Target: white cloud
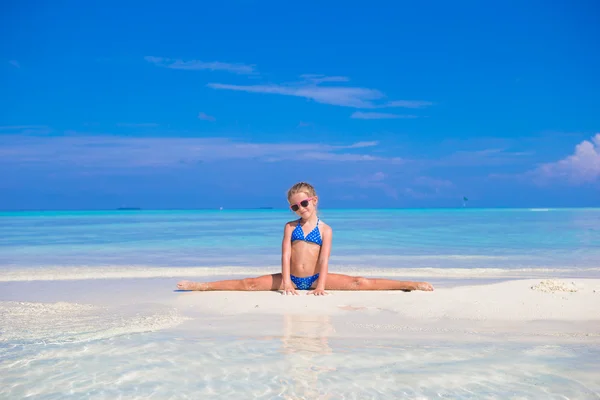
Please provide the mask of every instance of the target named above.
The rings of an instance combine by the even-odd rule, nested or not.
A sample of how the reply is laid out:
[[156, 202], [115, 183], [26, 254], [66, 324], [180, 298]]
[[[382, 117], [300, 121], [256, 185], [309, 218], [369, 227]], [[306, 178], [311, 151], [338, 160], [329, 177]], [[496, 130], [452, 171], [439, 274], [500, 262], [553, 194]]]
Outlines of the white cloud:
[[412, 108], [416, 109], [418, 108], [422, 108], [434, 105], [434, 103], [432, 102], [426, 101], [404, 100], [399, 100], [397, 101], [392, 101], [386, 104], [385, 107], [393, 107], [408, 108]]
[[309, 159], [325, 161], [369, 161], [382, 160], [382, 158], [366, 154], [339, 153], [326, 152], [308, 152], [303, 154], [302, 159]]
[[11, 125], [9, 126], [0, 126], [0, 131], [19, 131], [27, 129], [45, 129], [49, 127], [42, 125]]
[[377, 146], [380, 143], [377, 141], [360, 141], [362, 142], [357, 142], [347, 147], [348, 148], [360, 148]]
[[8, 63], [17, 68], [20, 68], [20, 63], [16, 60], [9, 60]]
[[254, 93], [277, 94], [282, 95], [300, 97], [310, 99], [319, 103], [359, 108], [374, 108], [372, 101], [383, 97], [383, 94], [377, 90], [353, 87], [323, 87], [311, 85], [294, 86], [272, 85], [235, 85], [215, 83], [209, 83], [207, 86], [214, 89], [221, 90], [241, 91], [245, 92]]
[[11, 126], [0, 126], [0, 132], [5, 132], [9, 135], [19, 135], [40, 136], [47, 135], [53, 132], [53, 130], [47, 126], [43, 125], [15, 125]]
[[414, 178], [403, 191], [404, 195], [417, 199], [453, 198], [458, 198], [457, 189], [452, 181], [445, 179], [441, 179], [424, 176], [419, 176]]
[[371, 174], [364, 174], [347, 177], [338, 178], [330, 180], [331, 183], [340, 183], [360, 188], [374, 188], [382, 190], [387, 196], [396, 199], [398, 198], [398, 193], [394, 186], [386, 182], [388, 177], [384, 172], [379, 171]]
[[429, 193], [425, 193], [421, 191], [416, 190], [410, 187], [406, 187], [405, 189], [404, 187], [403, 193], [407, 196], [411, 197], [415, 199], [429, 199], [436, 196], [433, 196]]
[[239, 63], [227, 63], [215, 61], [211, 62], [206, 62], [198, 60], [193, 60], [185, 61], [178, 59], [172, 59], [163, 57], [147, 56], [144, 58], [148, 62], [160, 67], [185, 70], [199, 70], [224, 71], [244, 75], [251, 75], [256, 73], [254, 65], [241, 64]]
[[367, 112], [354, 112], [351, 116], [351, 118], [356, 119], [413, 119], [418, 117], [414, 115], [403, 115], [387, 113]]
[[592, 182], [600, 179], [600, 133], [598, 133], [589, 140], [585, 140], [575, 146], [574, 153], [563, 159], [556, 162], [543, 164], [529, 173], [537, 182], [541, 183], [551, 180], [566, 180], [570, 183], [575, 184], [580, 184]]
[[239, 142], [227, 139], [211, 138], [178, 138], [99, 136], [80, 135], [73, 131], [65, 136], [45, 137], [17, 135], [0, 135], [0, 163], [44, 165], [61, 163], [65, 165], [88, 167], [120, 168], [127, 167], [154, 167], [184, 165], [223, 160], [248, 159], [265, 162], [272, 162], [290, 160], [311, 160], [327, 162], [375, 162], [398, 163], [398, 159], [375, 156], [365, 153], [349, 153], [344, 150], [364, 148], [375, 146], [377, 142], [360, 142], [343, 145], [292, 143], [259, 143]]
[[371, 177], [371, 181], [376, 182], [383, 181], [386, 177], [386, 175], [382, 172], [375, 172]]
[[146, 128], [157, 127], [160, 125], [156, 123], [117, 123], [117, 126], [120, 127], [142, 128]]
[[454, 184], [451, 181], [443, 179], [439, 179], [423, 176], [415, 178], [414, 183], [421, 186], [432, 188], [437, 191], [441, 189], [453, 188]]
[[276, 94], [281, 95], [305, 98], [320, 103], [348, 107], [369, 109], [387, 107], [407, 107], [416, 108], [415, 105], [419, 104], [419, 107], [423, 107], [427, 104], [433, 104], [428, 102], [414, 101], [394, 101], [386, 103], [380, 103], [386, 97], [383, 93], [375, 89], [347, 86], [319, 86], [320, 83], [327, 82], [345, 82], [349, 79], [345, 77], [325, 77], [310, 75], [308, 77], [304, 75], [304, 81], [298, 83], [282, 84], [250, 85], [239, 85], [216, 83], [210, 83], [206, 86], [218, 90], [224, 90], [239, 91], [251, 93]]
[[216, 121], [216, 118], [203, 112], [200, 112], [198, 115], [198, 119], [209, 121], [213, 122]]
[[521, 152], [509, 151], [503, 148], [491, 148], [487, 149], [472, 151], [458, 151], [446, 156], [440, 158], [436, 160], [426, 161], [429, 166], [446, 166], [450, 167], [471, 166], [500, 166], [528, 162], [527, 156], [531, 156], [535, 152]]
[[349, 81], [349, 78], [341, 76], [332, 76], [328, 77], [323, 75], [315, 74], [305, 74], [300, 76], [302, 78], [315, 84], [321, 83], [324, 82], [345, 82]]
[[403, 196], [419, 199], [452, 198], [458, 197], [455, 186], [451, 181], [424, 176], [419, 176], [413, 179], [407, 176], [406, 172], [400, 175], [391, 176], [381, 171], [368, 174], [361, 174], [348, 177], [341, 177], [330, 180], [331, 183], [340, 183], [350, 187], [361, 188], [374, 188], [382, 190], [387, 196], [396, 199]]

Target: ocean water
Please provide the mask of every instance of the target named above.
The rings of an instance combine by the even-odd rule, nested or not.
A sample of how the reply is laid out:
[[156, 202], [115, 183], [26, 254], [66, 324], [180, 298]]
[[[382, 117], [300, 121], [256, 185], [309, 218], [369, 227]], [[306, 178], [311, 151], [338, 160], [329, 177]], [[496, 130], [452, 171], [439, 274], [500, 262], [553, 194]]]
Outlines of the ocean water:
[[600, 353], [597, 343], [549, 343], [494, 341], [452, 342], [440, 337], [436, 340], [338, 337], [334, 332], [344, 327], [329, 317], [284, 316], [281, 320], [283, 334], [260, 337], [242, 332], [228, 335], [211, 335], [184, 327], [141, 334], [124, 334], [82, 342], [14, 343], [0, 344], [0, 398], [78, 399], [83, 398], [109, 399], [122, 398], [131, 399], [154, 398], [162, 399], [237, 398], [286, 399], [518, 399], [597, 399], [600, 395], [600, 381], [597, 375]]
[[[175, 307], [179, 297], [203, 293], [172, 293], [164, 279], [124, 279], [77, 281], [88, 278], [141, 278], [181, 276], [246, 275], [278, 271], [283, 224], [294, 217], [290, 212], [277, 210], [227, 211], [0, 212], [0, 398], [73, 399], [157, 398], [162, 399], [208, 398], [321, 399], [439, 398], [460, 399], [600, 399], [598, 330], [590, 327], [592, 334], [516, 338], [465, 332], [457, 336], [439, 332], [390, 332], [356, 333], [354, 316], [298, 315], [245, 316], [242, 322], [232, 315], [199, 315], [188, 307]], [[600, 276], [600, 209], [577, 209], [322, 210], [321, 218], [335, 229], [330, 270], [370, 275], [458, 277]], [[143, 294], [134, 295], [129, 285], [143, 285]], [[389, 324], [407, 324], [390, 317]], [[93, 289], [100, 281], [102, 290]]]
[[[165, 276], [180, 268], [186, 268], [190, 275], [213, 275], [270, 273], [279, 269], [281, 240], [284, 223], [296, 217], [288, 210], [178, 210], [174, 211], [0, 212], [0, 280], [23, 279], [32, 268], [53, 271], [54, 277], [76, 273], [79, 277], [114, 276]], [[481, 274], [492, 273], [496, 276], [534, 276], [536, 272], [595, 277], [600, 275], [600, 209], [403, 209], [381, 210], [336, 210], [322, 209], [320, 217], [334, 229], [334, 241], [330, 263], [332, 271], [364, 273], [401, 274], [412, 276]]]

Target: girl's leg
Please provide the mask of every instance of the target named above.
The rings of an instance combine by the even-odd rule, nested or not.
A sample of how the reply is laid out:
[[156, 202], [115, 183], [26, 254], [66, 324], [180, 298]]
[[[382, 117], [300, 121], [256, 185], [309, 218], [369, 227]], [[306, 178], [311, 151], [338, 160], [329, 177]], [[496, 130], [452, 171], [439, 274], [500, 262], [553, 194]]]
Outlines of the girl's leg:
[[266, 275], [254, 278], [250, 278], [230, 280], [226, 280], [211, 282], [200, 282], [182, 281], [177, 284], [178, 289], [183, 290], [208, 291], [274, 291], [283, 289], [281, 272], [276, 274]]
[[403, 281], [386, 279], [371, 279], [346, 275], [329, 273], [327, 276], [326, 286], [326, 290], [401, 290], [408, 291], [417, 290], [432, 291], [434, 290], [432, 285], [426, 282]]

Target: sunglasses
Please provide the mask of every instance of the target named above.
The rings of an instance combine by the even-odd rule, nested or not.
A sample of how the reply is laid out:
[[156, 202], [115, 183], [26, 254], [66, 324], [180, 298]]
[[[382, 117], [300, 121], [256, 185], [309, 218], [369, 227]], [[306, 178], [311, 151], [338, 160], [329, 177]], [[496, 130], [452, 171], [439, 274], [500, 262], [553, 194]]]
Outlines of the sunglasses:
[[304, 208], [308, 207], [309, 203], [309, 201], [313, 199], [315, 197], [310, 197], [298, 203], [291, 205], [290, 206], [291, 210], [295, 212], [298, 211], [299, 207], [300, 206], [302, 206]]

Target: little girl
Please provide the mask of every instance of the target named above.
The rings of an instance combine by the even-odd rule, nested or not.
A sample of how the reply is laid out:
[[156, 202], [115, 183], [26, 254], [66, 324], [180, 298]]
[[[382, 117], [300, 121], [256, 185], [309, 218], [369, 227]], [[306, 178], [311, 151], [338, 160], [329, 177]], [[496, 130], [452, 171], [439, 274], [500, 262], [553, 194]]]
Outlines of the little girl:
[[311, 290], [306, 294], [327, 295], [326, 290], [400, 290], [409, 291], [416, 290], [433, 291], [432, 285], [426, 282], [417, 282], [382, 279], [370, 279], [339, 274], [328, 273], [328, 264], [332, 242], [332, 229], [318, 218], [317, 213], [318, 197], [313, 186], [301, 181], [288, 190], [287, 196], [290, 207], [300, 218], [285, 224], [282, 245], [282, 272], [253, 278], [220, 281], [203, 283], [186, 281], [179, 282], [177, 287], [182, 290], [215, 291], [260, 291], [277, 290], [286, 295], [298, 295], [297, 290]]

